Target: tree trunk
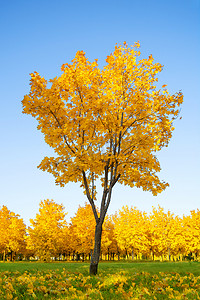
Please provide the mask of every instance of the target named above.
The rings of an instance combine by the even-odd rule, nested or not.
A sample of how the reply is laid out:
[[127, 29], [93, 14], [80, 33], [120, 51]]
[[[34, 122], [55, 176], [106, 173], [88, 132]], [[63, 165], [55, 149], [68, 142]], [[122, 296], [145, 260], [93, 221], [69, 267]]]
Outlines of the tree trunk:
[[133, 246], [132, 249], [132, 260], [134, 260], [134, 255]]
[[170, 247], [168, 247], [168, 256], [170, 262], [171, 260], [171, 258]]
[[11, 250], [10, 255], [10, 259], [12, 263], [13, 260], [13, 251]]
[[90, 271], [90, 275], [96, 275], [97, 273], [98, 266], [100, 254], [101, 244], [102, 229], [102, 225], [100, 221], [96, 226], [95, 231], [95, 243], [93, 252], [91, 256]]

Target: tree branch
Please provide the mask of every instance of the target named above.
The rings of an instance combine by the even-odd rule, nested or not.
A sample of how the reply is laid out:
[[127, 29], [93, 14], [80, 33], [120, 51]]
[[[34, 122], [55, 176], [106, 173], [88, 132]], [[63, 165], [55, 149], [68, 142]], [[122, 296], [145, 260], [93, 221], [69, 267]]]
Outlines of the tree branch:
[[[60, 128], [62, 129], [62, 127], [57, 117], [51, 109], [49, 109], [50, 112], [53, 116], [57, 122]], [[72, 153], [75, 154], [75, 152], [71, 147], [67, 141], [66, 137], [64, 134], [63, 137], [65, 141], [66, 144]], [[75, 146], [76, 150], [77, 150], [77, 149]]]
[[104, 171], [105, 169], [104, 173], [105, 171], [104, 187], [102, 198], [100, 212], [100, 220], [101, 218], [101, 217], [103, 214], [105, 207], [105, 203], [108, 191], [108, 173], [109, 165], [109, 161], [108, 159], [107, 166], [106, 164]]
[[103, 224], [108, 208], [111, 200], [112, 190], [114, 186], [119, 179], [120, 178], [120, 174], [118, 174], [117, 178], [114, 179], [112, 183], [111, 182], [109, 188], [108, 192], [108, 196], [107, 201], [104, 207], [104, 211], [103, 209], [101, 216], [100, 214], [100, 222]]
[[82, 172], [84, 183], [85, 188], [87, 197], [91, 205], [94, 215], [96, 222], [97, 225], [99, 223], [99, 219], [98, 217], [96, 208], [93, 200], [90, 195], [89, 189], [86, 176], [85, 173], [85, 171], [82, 171]]

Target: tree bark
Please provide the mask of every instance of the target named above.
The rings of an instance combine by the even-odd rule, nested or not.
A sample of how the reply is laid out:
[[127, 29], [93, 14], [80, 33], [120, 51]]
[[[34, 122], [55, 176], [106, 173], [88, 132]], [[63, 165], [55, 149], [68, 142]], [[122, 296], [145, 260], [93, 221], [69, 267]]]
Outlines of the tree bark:
[[133, 246], [132, 249], [132, 260], [134, 260], [134, 255]]
[[95, 243], [93, 252], [91, 257], [90, 270], [90, 275], [96, 275], [97, 273], [99, 260], [100, 254], [101, 245], [102, 227], [102, 223], [100, 222], [96, 225], [95, 232]]
[[168, 247], [168, 256], [170, 262], [171, 260], [171, 258], [170, 247]]
[[[101, 246], [102, 226], [109, 206], [111, 199], [112, 189], [119, 179], [120, 178], [120, 174], [117, 175], [117, 171], [118, 165], [117, 158], [114, 163], [113, 161], [110, 166], [110, 158], [109, 158], [105, 167], [105, 173], [103, 193], [101, 203], [100, 213], [100, 217], [98, 217], [98, 215], [96, 207], [94, 203], [94, 197], [93, 190], [94, 184], [92, 181], [92, 195], [90, 194], [90, 190], [88, 185], [88, 181], [84, 169], [82, 172], [84, 185], [87, 197], [90, 204], [91, 205], [96, 222], [95, 235], [95, 243], [93, 253], [91, 253], [91, 257], [90, 272], [91, 275], [96, 275], [97, 273], [98, 266], [100, 255]], [[121, 135], [118, 142], [116, 140], [115, 151], [114, 149], [114, 154], [116, 154], [117, 145], [119, 142], [119, 151], [120, 147]], [[111, 141], [110, 147], [110, 151], [112, 151], [112, 143]], [[109, 181], [108, 177], [110, 171], [110, 179]]]

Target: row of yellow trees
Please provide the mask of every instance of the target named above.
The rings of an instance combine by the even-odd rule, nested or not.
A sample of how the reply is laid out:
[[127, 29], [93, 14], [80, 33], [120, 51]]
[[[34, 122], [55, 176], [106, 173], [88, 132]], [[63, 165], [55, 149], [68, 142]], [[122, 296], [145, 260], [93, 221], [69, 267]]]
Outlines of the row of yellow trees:
[[[154, 259], [180, 259], [187, 257], [197, 259], [200, 253], [200, 211], [191, 211], [189, 216], [178, 217], [169, 211], [166, 213], [162, 207], [154, 208], [150, 214], [145, 213], [135, 208], [125, 206], [115, 214], [107, 217], [103, 227], [101, 255], [101, 259], [118, 259], [121, 257], [135, 259], [141, 258]], [[33, 257], [41, 260], [62, 259], [88, 259], [93, 248], [95, 227], [96, 225], [91, 207], [88, 203], [83, 207], [79, 207], [74, 217], [72, 218], [70, 223], [65, 222], [66, 213], [63, 205], [57, 204], [52, 200], [45, 200], [40, 202], [39, 211], [36, 215], [35, 219], [30, 219], [30, 226], [26, 227], [22, 218], [9, 210], [5, 205], [0, 210], [0, 252], [2, 259], [27, 258]]]

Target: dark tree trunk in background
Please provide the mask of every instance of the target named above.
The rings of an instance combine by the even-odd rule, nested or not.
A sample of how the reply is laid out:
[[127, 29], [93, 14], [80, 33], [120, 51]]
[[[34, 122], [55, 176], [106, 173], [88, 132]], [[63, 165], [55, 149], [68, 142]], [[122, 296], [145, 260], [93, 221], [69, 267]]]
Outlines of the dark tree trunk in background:
[[134, 260], [134, 252], [132, 247], [132, 260]]

